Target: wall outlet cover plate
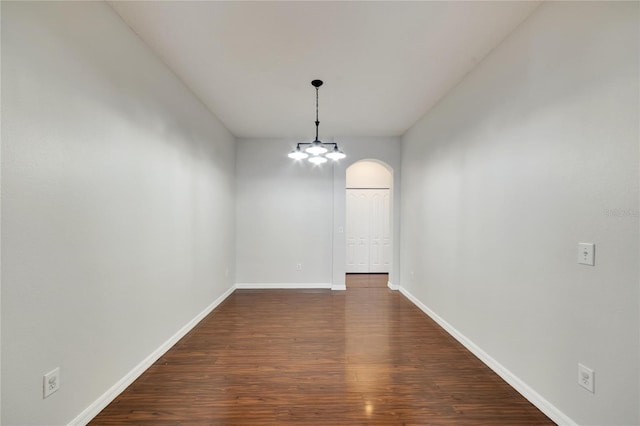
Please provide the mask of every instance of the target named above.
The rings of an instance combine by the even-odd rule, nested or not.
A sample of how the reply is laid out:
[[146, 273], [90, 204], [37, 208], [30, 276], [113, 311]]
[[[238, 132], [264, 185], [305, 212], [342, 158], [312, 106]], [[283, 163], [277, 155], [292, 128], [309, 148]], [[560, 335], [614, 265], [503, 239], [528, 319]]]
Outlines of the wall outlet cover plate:
[[43, 399], [48, 397], [55, 392], [60, 389], [60, 371], [59, 367], [49, 372], [43, 376]]

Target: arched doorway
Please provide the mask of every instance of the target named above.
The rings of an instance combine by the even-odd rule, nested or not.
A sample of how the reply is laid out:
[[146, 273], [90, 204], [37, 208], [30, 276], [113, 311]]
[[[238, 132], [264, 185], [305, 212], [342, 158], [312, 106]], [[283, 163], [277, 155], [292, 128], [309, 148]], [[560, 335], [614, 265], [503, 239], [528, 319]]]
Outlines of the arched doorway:
[[377, 160], [360, 160], [346, 169], [346, 209], [345, 234], [346, 246], [345, 271], [347, 275], [347, 283], [353, 283], [353, 286], [386, 286], [392, 266], [393, 254], [393, 241], [392, 199], [393, 175], [389, 166]]

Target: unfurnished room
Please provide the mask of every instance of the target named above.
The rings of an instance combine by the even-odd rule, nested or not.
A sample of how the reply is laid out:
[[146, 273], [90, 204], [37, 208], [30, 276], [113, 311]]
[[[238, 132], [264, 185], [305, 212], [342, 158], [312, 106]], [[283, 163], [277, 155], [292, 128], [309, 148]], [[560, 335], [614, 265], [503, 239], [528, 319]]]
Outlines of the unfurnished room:
[[0, 167], [0, 423], [5, 426], [102, 425], [640, 425], [640, 1], [10, 1], [0, 3]]

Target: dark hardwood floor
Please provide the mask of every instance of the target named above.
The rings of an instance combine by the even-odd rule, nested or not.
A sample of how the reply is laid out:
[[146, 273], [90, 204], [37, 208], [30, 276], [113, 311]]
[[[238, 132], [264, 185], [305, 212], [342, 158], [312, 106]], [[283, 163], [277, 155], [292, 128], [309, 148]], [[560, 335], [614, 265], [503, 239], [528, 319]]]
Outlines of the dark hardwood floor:
[[289, 424], [340, 425], [372, 424], [379, 425], [548, 425], [552, 422], [400, 294], [385, 288], [353, 288], [346, 291], [312, 290], [238, 290], [160, 359], [89, 424], [96, 425], [278, 425]]

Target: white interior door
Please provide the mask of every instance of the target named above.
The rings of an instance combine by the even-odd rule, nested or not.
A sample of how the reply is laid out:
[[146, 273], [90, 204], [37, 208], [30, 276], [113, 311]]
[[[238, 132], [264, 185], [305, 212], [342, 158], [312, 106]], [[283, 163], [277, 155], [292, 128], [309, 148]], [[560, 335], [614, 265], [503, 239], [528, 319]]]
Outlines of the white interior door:
[[391, 260], [390, 189], [347, 189], [346, 218], [347, 264], [346, 273], [390, 272]]

